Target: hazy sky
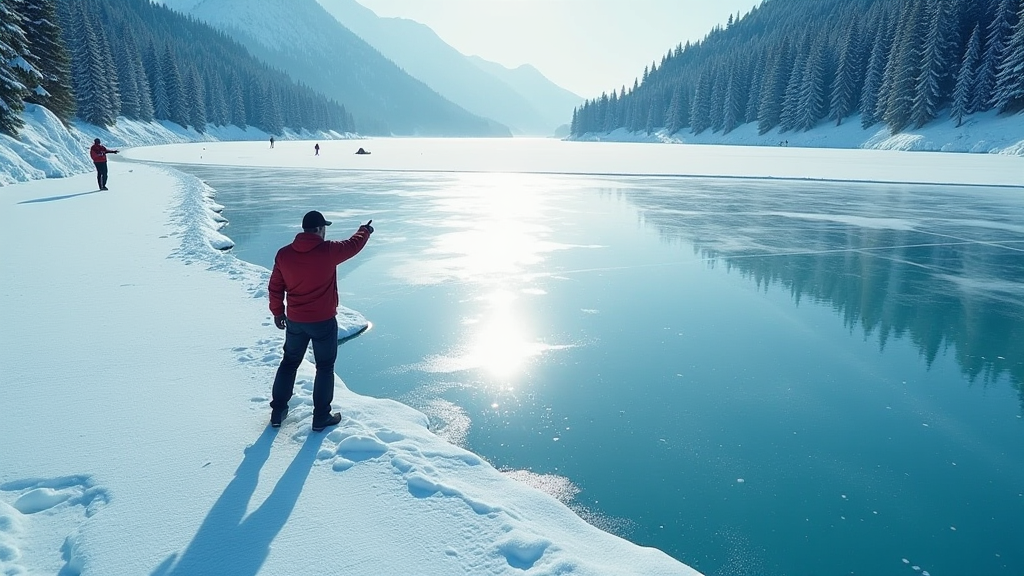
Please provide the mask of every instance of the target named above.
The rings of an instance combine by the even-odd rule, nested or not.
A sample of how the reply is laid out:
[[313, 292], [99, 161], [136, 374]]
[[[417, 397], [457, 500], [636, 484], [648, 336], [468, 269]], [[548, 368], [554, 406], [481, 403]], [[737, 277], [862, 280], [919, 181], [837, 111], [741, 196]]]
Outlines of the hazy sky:
[[511, 67], [531, 63], [553, 82], [586, 98], [591, 98], [633, 82], [652, 61], [658, 61], [670, 49], [680, 42], [701, 40], [716, 24], [724, 25], [730, 14], [746, 13], [761, 0], [357, 0], [383, 17], [403, 17], [428, 25], [447, 43], [466, 55], [475, 55]]

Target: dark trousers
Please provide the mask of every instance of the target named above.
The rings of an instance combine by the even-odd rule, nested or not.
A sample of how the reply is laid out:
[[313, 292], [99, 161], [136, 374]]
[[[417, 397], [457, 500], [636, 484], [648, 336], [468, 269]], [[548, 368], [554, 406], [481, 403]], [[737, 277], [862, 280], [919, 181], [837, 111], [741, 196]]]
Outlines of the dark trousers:
[[310, 323], [296, 322], [288, 320], [281, 364], [277, 371], [272, 391], [271, 408], [285, 408], [292, 396], [297, 369], [304, 357], [309, 343], [312, 342], [316, 371], [313, 390], [313, 422], [322, 421], [330, 416], [334, 392], [334, 369], [338, 348], [338, 325], [335, 317], [328, 320]]
[[107, 162], [94, 162], [97, 172], [97, 180], [99, 188], [105, 188], [106, 186], [108, 174]]

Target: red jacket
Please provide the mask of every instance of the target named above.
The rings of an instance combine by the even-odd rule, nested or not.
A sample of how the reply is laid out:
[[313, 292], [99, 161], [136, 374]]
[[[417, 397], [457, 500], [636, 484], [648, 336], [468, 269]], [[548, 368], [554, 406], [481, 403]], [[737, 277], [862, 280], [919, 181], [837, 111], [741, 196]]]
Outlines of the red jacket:
[[111, 150], [100, 144], [93, 144], [90, 149], [90, 155], [93, 162], [107, 162], [106, 154], [111, 152]]
[[317, 322], [327, 320], [336, 316], [338, 303], [337, 274], [337, 265], [359, 253], [368, 240], [371, 233], [361, 228], [346, 241], [328, 241], [313, 233], [300, 232], [291, 244], [279, 249], [268, 286], [271, 313], [277, 316], [286, 313], [285, 298], [287, 293], [287, 319], [298, 322]]

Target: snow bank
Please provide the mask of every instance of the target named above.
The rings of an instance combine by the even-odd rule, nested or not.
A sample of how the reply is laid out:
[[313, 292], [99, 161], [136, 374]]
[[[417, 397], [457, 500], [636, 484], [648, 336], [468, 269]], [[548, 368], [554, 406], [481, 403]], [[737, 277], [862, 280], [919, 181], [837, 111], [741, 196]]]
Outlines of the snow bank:
[[[240, 128], [236, 126], [208, 126], [204, 134], [168, 121], [147, 123], [120, 117], [114, 126], [104, 128], [82, 123], [75, 123], [67, 127], [47, 109], [33, 104], [27, 104], [22, 117], [26, 124], [15, 138], [0, 133], [0, 186], [38, 179], [64, 177], [90, 171], [94, 168], [87, 151], [94, 139], [99, 138], [107, 147], [120, 148], [156, 145], [160, 144], [216, 141], [256, 141], [269, 140], [269, 134], [255, 127]], [[285, 129], [282, 134], [273, 136], [278, 140], [302, 140], [315, 139], [330, 140], [359, 138], [355, 134], [330, 131], [297, 131]]]
[[0, 133], [0, 185], [6, 185], [21, 181], [68, 176], [72, 174], [83, 172], [93, 167], [87, 153], [83, 154], [82, 149], [87, 151], [88, 145], [83, 146], [82, 138], [65, 128], [58, 118], [45, 108], [32, 104], [27, 104], [23, 116], [25, 126], [17, 139]]
[[697, 135], [691, 134], [688, 129], [672, 134], [661, 131], [650, 134], [619, 129], [609, 133], [587, 134], [575, 139], [585, 141], [636, 142], [660, 142], [669, 143], [828, 148], [981, 153], [994, 153], [1024, 156], [1024, 113], [1008, 116], [991, 111], [970, 116], [958, 128], [952, 120], [933, 122], [919, 129], [909, 129], [898, 134], [891, 134], [887, 127], [877, 125], [865, 130], [861, 128], [859, 115], [847, 118], [838, 126], [831, 122], [823, 122], [811, 130], [804, 132], [782, 132], [777, 128], [759, 135], [756, 123], [743, 124], [727, 134], [713, 133], [709, 130]]

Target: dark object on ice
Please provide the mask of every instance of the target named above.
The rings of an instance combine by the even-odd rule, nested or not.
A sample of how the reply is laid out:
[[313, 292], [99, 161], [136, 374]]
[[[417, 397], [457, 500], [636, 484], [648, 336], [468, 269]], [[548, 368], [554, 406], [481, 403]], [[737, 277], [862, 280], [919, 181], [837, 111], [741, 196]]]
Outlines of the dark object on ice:
[[367, 151], [360, 147], [355, 153], [355, 154], [362, 155], [367, 155], [371, 153]]

